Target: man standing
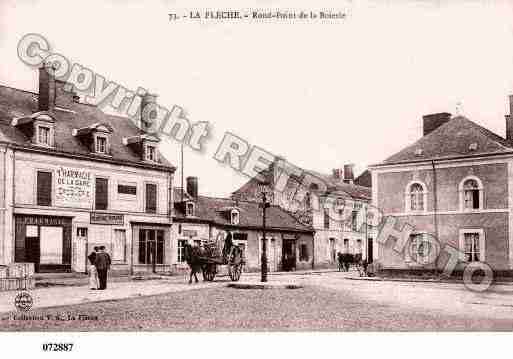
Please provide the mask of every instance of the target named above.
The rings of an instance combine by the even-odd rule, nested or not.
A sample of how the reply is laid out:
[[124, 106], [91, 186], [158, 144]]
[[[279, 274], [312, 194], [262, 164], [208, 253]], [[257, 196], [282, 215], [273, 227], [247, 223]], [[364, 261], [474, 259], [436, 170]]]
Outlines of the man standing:
[[98, 273], [99, 283], [99, 290], [105, 290], [107, 287], [107, 274], [111, 264], [111, 260], [109, 255], [105, 251], [105, 246], [100, 246], [100, 250], [96, 256], [95, 265]]

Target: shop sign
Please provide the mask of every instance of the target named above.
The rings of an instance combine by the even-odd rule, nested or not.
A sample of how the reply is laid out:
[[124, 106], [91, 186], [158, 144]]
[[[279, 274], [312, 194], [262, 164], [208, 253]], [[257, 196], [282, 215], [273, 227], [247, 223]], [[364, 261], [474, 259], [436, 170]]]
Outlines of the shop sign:
[[183, 229], [182, 232], [183, 236], [188, 237], [196, 237], [198, 234], [196, 230], [191, 230]]
[[109, 213], [97, 212], [91, 212], [90, 215], [90, 223], [93, 224], [116, 225], [123, 225], [124, 223], [124, 215], [122, 214]]
[[92, 202], [93, 184], [93, 176], [90, 171], [68, 167], [60, 167], [56, 172], [55, 194], [56, 206], [73, 207], [90, 207]]

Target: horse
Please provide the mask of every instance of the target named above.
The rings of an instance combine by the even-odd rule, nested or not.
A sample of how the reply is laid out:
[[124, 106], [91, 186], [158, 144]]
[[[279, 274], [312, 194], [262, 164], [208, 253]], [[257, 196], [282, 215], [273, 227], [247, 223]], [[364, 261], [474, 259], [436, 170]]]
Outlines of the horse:
[[197, 273], [201, 273], [203, 269], [203, 264], [200, 259], [202, 253], [200, 247], [194, 247], [187, 243], [184, 247], [184, 257], [186, 262], [190, 268], [190, 275], [189, 284], [192, 284], [192, 277], [194, 276], [196, 284], [198, 282]]

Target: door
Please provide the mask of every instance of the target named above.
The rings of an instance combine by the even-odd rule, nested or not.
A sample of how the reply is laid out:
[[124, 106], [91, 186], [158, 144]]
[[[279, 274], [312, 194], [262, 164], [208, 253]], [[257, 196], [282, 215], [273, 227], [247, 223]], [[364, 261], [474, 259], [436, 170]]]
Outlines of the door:
[[367, 255], [367, 262], [370, 263], [368, 264], [373, 263], [373, 240], [372, 238], [368, 238]]
[[40, 254], [39, 229], [37, 225], [27, 225], [25, 228], [26, 232], [25, 233], [25, 260], [23, 261], [34, 263], [36, 273], [39, 272]]
[[87, 241], [88, 229], [84, 227], [77, 228], [76, 239], [73, 245], [73, 260], [72, 265], [73, 271], [83, 273], [87, 273]]
[[296, 265], [295, 244], [295, 240], [287, 239], [283, 239], [282, 262], [282, 269], [285, 271], [290, 271], [295, 269]]
[[336, 257], [335, 243], [335, 239], [334, 238], [330, 238], [329, 241], [329, 251], [330, 261], [333, 263], [335, 263]]

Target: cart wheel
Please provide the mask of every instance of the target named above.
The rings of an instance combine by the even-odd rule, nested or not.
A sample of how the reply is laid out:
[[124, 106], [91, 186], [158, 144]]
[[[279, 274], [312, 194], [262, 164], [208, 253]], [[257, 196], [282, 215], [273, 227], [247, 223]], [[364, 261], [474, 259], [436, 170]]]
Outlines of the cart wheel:
[[242, 264], [240, 263], [238, 264], [231, 264], [229, 267], [229, 274], [232, 281], [238, 281], [240, 278], [242, 270]]

